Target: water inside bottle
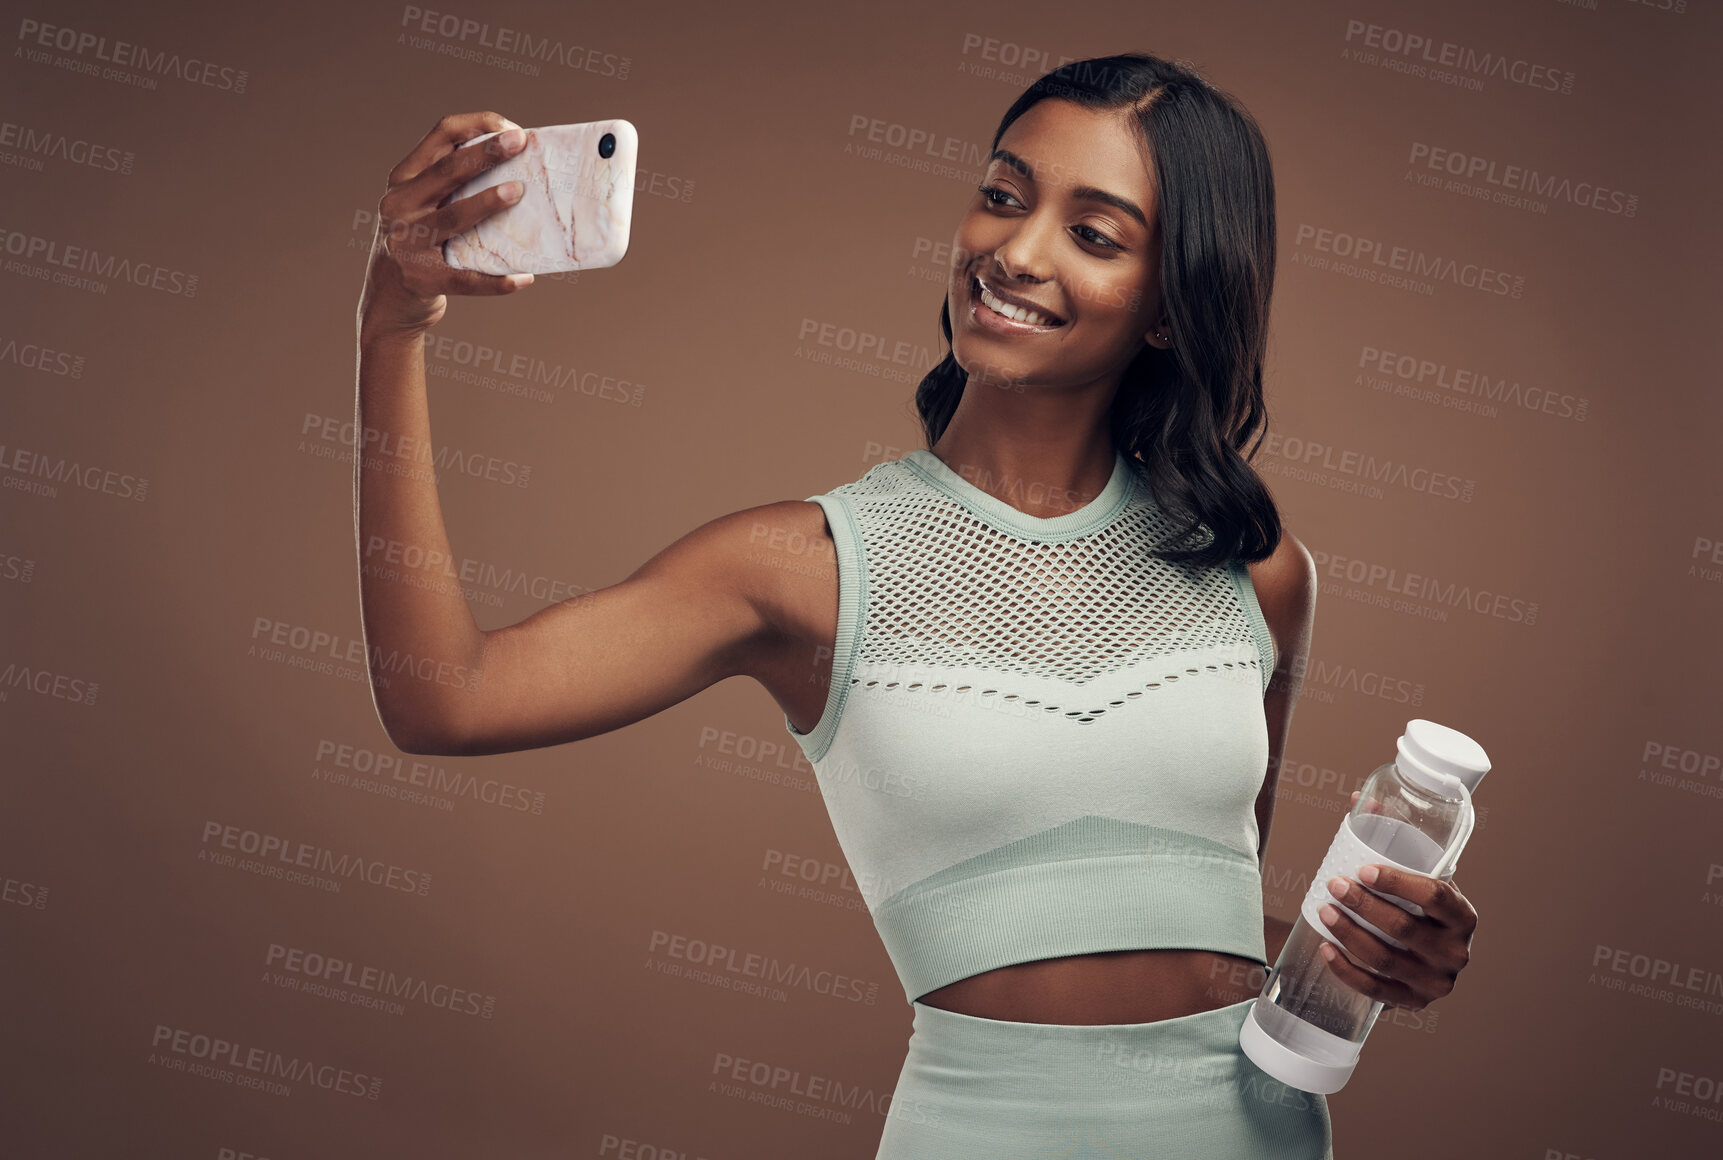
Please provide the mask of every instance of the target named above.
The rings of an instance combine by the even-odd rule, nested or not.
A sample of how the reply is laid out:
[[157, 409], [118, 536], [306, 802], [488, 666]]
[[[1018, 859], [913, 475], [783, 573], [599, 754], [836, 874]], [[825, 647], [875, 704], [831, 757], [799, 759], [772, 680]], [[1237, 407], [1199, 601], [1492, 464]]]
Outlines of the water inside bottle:
[[1300, 916], [1295, 922], [1279, 962], [1270, 973], [1256, 1007], [1258, 1022], [1277, 1040], [1312, 1059], [1333, 1063], [1352, 1062], [1379, 1014], [1381, 1005], [1340, 979], [1318, 952], [1325, 939]]

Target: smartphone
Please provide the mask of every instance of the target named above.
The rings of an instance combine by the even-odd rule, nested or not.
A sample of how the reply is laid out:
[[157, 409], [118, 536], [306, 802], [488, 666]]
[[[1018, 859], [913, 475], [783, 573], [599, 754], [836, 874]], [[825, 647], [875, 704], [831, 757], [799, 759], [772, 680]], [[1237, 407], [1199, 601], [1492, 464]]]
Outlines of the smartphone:
[[[539, 274], [613, 266], [623, 258], [629, 242], [638, 140], [636, 128], [626, 120], [616, 119], [527, 129], [523, 148], [452, 192], [442, 205], [515, 179], [524, 182], [520, 200], [443, 242], [444, 261], [451, 267], [497, 274], [524, 272]], [[463, 143], [459, 148], [471, 148], [498, 134], [490, 131]]]

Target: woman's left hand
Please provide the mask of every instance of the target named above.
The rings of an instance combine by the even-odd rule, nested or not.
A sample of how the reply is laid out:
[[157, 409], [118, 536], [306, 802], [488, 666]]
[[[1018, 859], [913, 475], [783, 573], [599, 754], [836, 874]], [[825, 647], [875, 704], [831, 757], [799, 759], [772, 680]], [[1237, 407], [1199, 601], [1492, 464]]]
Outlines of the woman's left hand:
[[1331, 971], [1351, 988], [1391, 1006], [1418, 1010], [1452, 992], [1458, 975], [1469, 961], [1469, 945], [1478, 920], [1475, 909], [1451, 881], [1379, 865], [1365, 865], [1359, 870], [1360, 879], [1371, 888], [1418, 905], [1425, 913], [1420, 917], [1368, 892], [1351, 879], [1335, 878], [1328, 883], [1329, 892], [1353, 912], [1405, 946], [1402, 950], [1382, 941], [1331, 904], [1325, 903], [1318, 912], [1347, 953], [1341, 955], [1326, 939], [1321, 949]]

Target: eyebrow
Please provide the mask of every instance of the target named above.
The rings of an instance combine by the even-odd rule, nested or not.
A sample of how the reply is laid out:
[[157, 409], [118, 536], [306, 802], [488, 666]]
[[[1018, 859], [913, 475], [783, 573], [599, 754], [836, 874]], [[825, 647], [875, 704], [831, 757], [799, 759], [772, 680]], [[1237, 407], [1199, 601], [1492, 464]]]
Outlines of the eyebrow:
[[[1095, 201], [1114, 206], [1133, 218], [1146, 229], [1148, 225], [1145, 215], [1135, 203], [1121, 196], [1087, 185], [1076, 185], [1071, 187], [1071, 195], [1077, 199]], [[1020, 173], [1031, 182], [1035, 181], [1032, 167], [1021, 157], [1006, 149], [994, 149], [988, 161], [999, 160]]]

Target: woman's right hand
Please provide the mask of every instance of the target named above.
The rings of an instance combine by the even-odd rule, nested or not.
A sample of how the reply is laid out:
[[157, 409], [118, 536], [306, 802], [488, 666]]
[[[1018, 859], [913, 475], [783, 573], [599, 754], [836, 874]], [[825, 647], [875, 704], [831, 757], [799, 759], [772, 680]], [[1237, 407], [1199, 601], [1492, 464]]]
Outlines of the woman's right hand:
[[[508, 294], [532, 282], [532, 275], [496, 275], [452, 268], [443, 259], [442, 242], [512, 204], [520, 196], [520, 182], [510, 182], [443, 205], [439, 204], [467, 181], [520, 150], [525, 132], [498, 113], [486, 111], [445, 116], [387, 176], [388, 188], [378, 203], [377, 224], [359, 308], [360, 338], [420, 334], [440, 321], [447, 308], [447, 294]], [[458, 147], [475, 136], [502, 130], [480, 146], [463, 149]]]

